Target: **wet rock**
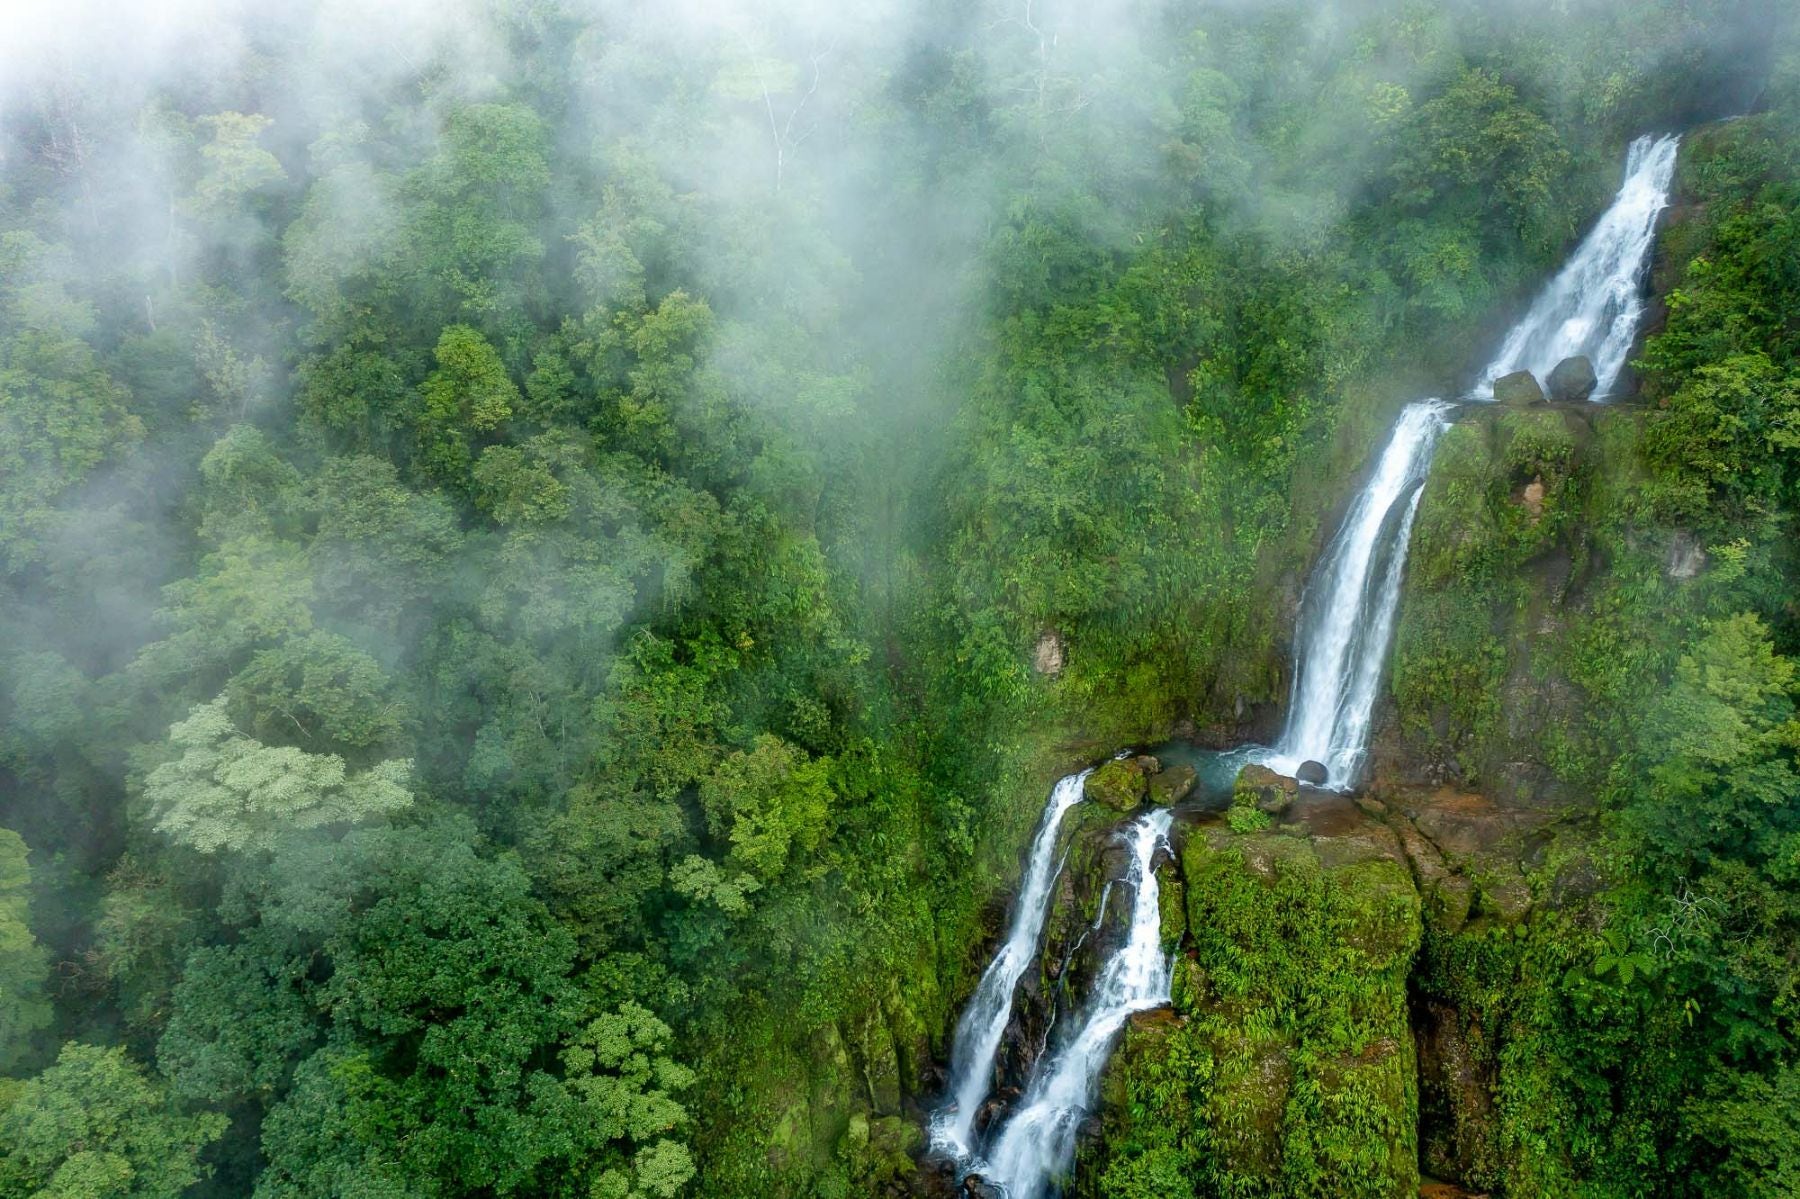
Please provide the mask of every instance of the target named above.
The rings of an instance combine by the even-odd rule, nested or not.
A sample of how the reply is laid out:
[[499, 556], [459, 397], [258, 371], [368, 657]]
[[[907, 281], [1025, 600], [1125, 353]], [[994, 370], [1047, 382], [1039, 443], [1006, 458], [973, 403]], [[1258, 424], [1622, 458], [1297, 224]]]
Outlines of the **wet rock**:
[[1597, 378], [1591, 361], [1586, 356], [1575, 356], [1563, 359], [1550, 373], [1547, 379], [1547, 387], [1550, 397], [1559, 402], [1579, 402], [1590, 398], [1597, 384]]
[[1119, 759], [1107, 762], [1090, 774], [1084, 784], [1084, 794], [1087, 799], [1118, 811], [1130, 811], [1138, 806], [1146, 796], [1148, 774], [1140, 759]]
[[1242, 768], [1234, 785], [1233, 803], [1252, 806], [1271, 815], [1279, 815], [1285, 811], [1298, 794], [1298, 781], [1262, 765], [1253, 763]]
[[1164, 806], [1171, 806], [1186, 798], [1194, 789], [1198, 775], [1193, 767], [1183, 764], [1176, 764], [1151, 777], [1149, 781], [1149, 796], [1152, 802]]
[[1300, 793], [1300, 782], [1256, 763], [1252, 763], [1238, 772], [1237, 783], [1231, 784], [1231, 802], [1253, 807], [1272, 816], [1280, 816]]
[[969, 1199], [1004, 1199], [1003, 1193], [996, 1187], [989, 1183], [980, 1174], [970, 1174], [964, 1178], [961, 1193]]
[[1544, 391], [1530, 371], [1521, 370], [1503, 376], [1493, 382], [1494, 399], [1501, 404], [1519, 406], [1544, 403], [1546, 399]]
[[1308, 760], [1301, 763], [1296, 772], [1295, 777], [1298, 782], [1312, 786], [1324, 786], [1328, 780], [1329, 776], [1327, 768], [1321, 763], [1314, 760]]
[[1033, 655], [1033, 669], [1039, 674], [1053, 677], [1060, 674], [1065, 664], [1065, 647], [1060, 633], [1053, 629], [1046, 629], [1041, 634], [1034, 648]]
[[[1476, 1012], [1428, 998], [1414, 1008], [1420, 1110], [1421, 1164], [1428, 1171], [1472, 1183], [1498, 1182], [1502, 1176], [1499, 1122], [1493, 1099], [1497, 1087], [1495, 1049]], [[1435, 1192], [1447, 1199], [1470, 1193], [1459, 1190]]]

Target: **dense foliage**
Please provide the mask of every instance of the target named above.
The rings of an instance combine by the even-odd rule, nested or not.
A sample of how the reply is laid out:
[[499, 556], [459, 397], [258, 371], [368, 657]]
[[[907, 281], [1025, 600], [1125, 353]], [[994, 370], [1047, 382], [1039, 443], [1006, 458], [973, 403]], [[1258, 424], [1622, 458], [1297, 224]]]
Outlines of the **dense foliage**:
[[[792, 4], [650, 8], [566, 0], [472, 0], [399, 19], [311, 3], [85, 73], [80, 54], [19, 65], [0, 91], [0, 1081], [0, 1196], [854, 1195], [891, 1183], [918, 1136], [903, 1104], [922, 1092], [1048, 774], [1071, 755], [1280, 701], [1293, 587], [1377, 428], [1416, 386], [1451, 386], [1611, 187], [1628, 136], [1712, 116], [1757, 93], [1772, 9], [1724, 0], [1524, 6], [932, 4], [841, 13]], [[1632, 1194], [1624, 1170], [1709, 1193], [1777, 1194], [1794, 1160], [1794, 619], [1786, 597], [1800, 430], [1795, 131], [1784, 106], [1733, 139], [1692, 185], [1707, 214], [1647, 366], [1646, 519], [1685, 522], [1732, 570], [1606, 692], [1661, 696], [1604, 778], [1622, 852], [1620, 912], [1645, 934], [1668, 895], [1707, 896], [1648, 990], [1617, 979], [1581, 1020], [1633, 1019], [1681, 1059], [1658, 1087], [1596, 1093], [1628, 1038], [1555, 1039], [1558, 1109], [1605, 1141], [1533, 1193]], [[1291, 900], [1333, 910], [1318, 878], [1293, 875]], [[1060, 674], [1032, 670], [1044, 633], [1067, 651]], [[1310, 960], [1298, 951], [1256, 975], [1276, 988]], [[1620, 622], [1661, 609], [1625, 590]]]

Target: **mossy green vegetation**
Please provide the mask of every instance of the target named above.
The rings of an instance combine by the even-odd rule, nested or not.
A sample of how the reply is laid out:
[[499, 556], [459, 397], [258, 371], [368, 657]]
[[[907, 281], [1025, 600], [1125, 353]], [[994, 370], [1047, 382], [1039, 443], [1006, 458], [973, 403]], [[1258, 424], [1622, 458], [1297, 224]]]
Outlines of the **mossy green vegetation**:
[[1303, 836], [1206, 824], [1190, 831], [1180, 857], [1185, 904], [1175, 958], [1174, 1012], [1134, 1022], [1108, 1075], [1104, 1134], [1078, 1172], [1077, 1193], [1096, 1195], [1236, 1195], [1401, 1196], [1417, 1193], [1417, 1097], [1406, 983], [1421, 934], [1420, 901], [1394, 843], [1390, 853], [1322, 854]]
[[[1528, 874], [1536, 905], [1527, 920], [1428, 926], [1413, 986], [1439, 1046], [1458, 1066], [1424, 1082], [1425, 1168], [1506, 1195], [1780, 1194], [1791, 1182], [1800, 1142], [1782, 1099], [1796, 1034], [1782, 998], [1793, 979], [1785, 949], [1800, 929], [1782, 850], [1795, 836], [1793, 523], [1795, 448], [1785, 434], [1796, 339], [1785, 250], [1800, 135], [1791, 106], [1701, 130], [1683, 148], [1674, 223], [1664, 237], [1656, 278], [1671, 293], [1667, 323], [1644, 347], [1641, 404], [1593, 414], [1571, 448], [1554, 412], [1535, 416], [1546, 429], [1519, 449], [1518, 413], [1468, 419], [1448, 437], [1423, 503], [1395, 655], [1393, 776], [1448, 771], [1510, 801], [1580, 817]], [[1541, 514], [1517, 490], [1526, 474], [1545, 480]]]

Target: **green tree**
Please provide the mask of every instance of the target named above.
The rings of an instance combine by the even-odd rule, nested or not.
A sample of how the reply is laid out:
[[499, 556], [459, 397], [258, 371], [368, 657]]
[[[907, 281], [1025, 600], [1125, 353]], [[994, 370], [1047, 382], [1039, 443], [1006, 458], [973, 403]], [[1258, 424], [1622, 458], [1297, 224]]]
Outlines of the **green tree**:
[[461, 484], [467, 475], [472, 461], [472, 444], [479, 436], [493, 432], [508, 419], [521, 397], [498, 354], [480, 332], [466, 325], [453, 325], [443, 330], [434, 352], [436, 367], [419, 390], [423, 405], [419, 423], [419, 459], [427, 476], [443, 482]]
[[1489, 69], [1463, 69], [1439, 94], [1421, 104], [1397, 127], [1398, 149], [1391, 170], [1398, 202], [1415, 211], [1430, 210], [1436, 223], [1473, 216], [1492, 234], [1515, 237], [1540, 256], [1554, 252], [1571, 231], [1571, 220], [1552, 202], [1571, 160], [1555, 128], [1520, 97], [1514, 87]]
[[1681, 658], [1666, 695], [1653, 708], [1642, 726], [1650, 789], [1629, 811], [1650, 847], [1664, 857], [1669, 877], [1703, 867], [1719, 858], [1762, 861], [1787, 847], [1787, 838], [1800, 828], [1800, 815], [1791, 812], [1791, 799], [1800, 787], [1793, 757], [1800, 748], [1800, 726], [1795, 709], [1796, 664], [1776, 653], [1766, 626], [1755, 615], [1744, 614], [1711, 623], [1702, 638]]
[[299, 1063], [292, 1084], [264, 1122], [261, 1196], [326, 1196], [382, 1187], [425, 1196], [673, 1194], [693, 1170], [674, 1132], [686, 1119], [674, 1097], [693, 1076], [669, 1055], [670, 1029], [632, 1004], [595, 1017], [575, 974], [574, 941], [531, 894], [531, 882], [512, 858], [483, 859], [469, 843], [466, 823], [355, 831], [337, 845], [293, 844], [244, 881], [263, 930], [240, 949], [197, 955], [179, 998], [196, 1008], [173, 1021], [162, 1050], [181, 1087], [202, 1087], [211, 1078], [241, 1091], [264, 1090], [286, 1067], [275, 1046], [303, 1046], [296, 1019], [303, 1008], [319, 1014], [323, 1046]]
[[0, 232], [0, 564], [12, 569], [39, 557], [40, 543], [55, 527], [57, 498], [101, 465], [143, 437], [144, 423], [128, 410], [126, 394], [84, 338], [95, 327], [92, 307], [67, 293], [54, 249], [30, 233]]
[[229, 212], [247, 196], [284, 180], [286, 175], [278, 159], [256, 142], [273, 122], [271, 118], [258, 114], [222, 112], [201, 118], [197, 123], [207, 132], [208, 140], [200, 149], [202, 172], [194, 186], [190, 202], [201, 213], [211, 215]]
[[410, 722], [405, 703], [378, 662], [343, 636], [317, 630], [256, 653], [230, 681], [224, 694], [237, 725], [264, 744], [289, 744], [317, 751], [349, 752], [363, 757], [399, 741]]
[[48, 1024], [51, 1012], [42, 988], [48, 974], [48, 957], [31, 932], [29, 921], [29, 877], [28, 850], [22, 838], [11, 830], [0, 828], [0, 1071], [11, 1069], [28, 1053], [33, 1035]]
[[722, 761], [700, 787], [701, 802], [712, 835], [730, 840], [726, 864], [767, 883], [783, 875], [793, 859], [806, 857], [817, 850], [829, 831], [832, 814], [832, 795], [829, 760], [809, 758], [805, 751], [771, 734], [762, 734], [749, 751], [737, 751]]
[[183, 1114], [171, 1100], [166, 1087], [152, 1080], [120, 1049], [72, 1043], [65, 1045], [56, 1063], [18, 1089], [0, 1119], [0, 1195], [15, 1199], [175, 1199], [207, 1172], [199, 1160], [200, 1152], [224, 1133], [228, 1121], [216, 1113]]
[[362, 822], [411, 806], [411, 762], [389, 760], [352, 774], [338, 755], [309, 753], [292, 747], [270, 747], [244, 735], [231, 723], [224, 696], [194, 708], [188, 718], [170, 727], [169, 740], [179, 756], [152, 769], [144, 780], [144, 793], [156, 830], [203, 853], [269, 849], [279, 836], [291, 831]]

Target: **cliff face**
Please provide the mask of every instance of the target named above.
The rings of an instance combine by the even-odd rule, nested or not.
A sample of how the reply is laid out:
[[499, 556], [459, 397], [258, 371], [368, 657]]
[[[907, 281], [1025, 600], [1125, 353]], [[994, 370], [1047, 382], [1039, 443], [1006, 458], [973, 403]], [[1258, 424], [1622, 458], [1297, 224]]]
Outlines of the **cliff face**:
[[[1217, 819], [1190, 828], [1178, 859], [1186, 896], [1170, 938], [1178, 944], [1174, 1010], [1138, 1019], [1107, 1073], [1103, 1111], [1083, 1152], [1075, 1184], [1081, 1195], [1256, 1193], [1387, 1196], [1419, 1192], [1538, 1195], [1571, 1185], [1582, 1168], [1555, 1134], [1568, 1081], [1554, 1076], [1572, 1027], [1605, 1015], [1593, 981], [1607, 975], [1606, 867], [1597, 857], [1599, 804], [1627, 731], [1620, 724], [1635, 673], [1620, 666], [1717, 565], [1692, 533], [1664, 519], [1642, 471], [1645, 412], [1631, 395], [1609, 404], [1468, 405], [1443, 440], [1419, 508], [1366, 795], [1356, 801], [1313, 795], [1270, 830], [1239, 834]], [[1670, 288], [1691, 251], [1682, 225], [1695, 211], [1678, 203], [1665, 225], [1652, 285]]]
[[1508, 409], [1470, 405], [1444, 439], [1419, 509], [1393, 653], [1386, 718], [1373, 750], [1373, 788], [1445, 784], [1473, 788], [1506, 805], [1568, 812], [1590, 806], [1585, 749], [1570, 736], [1583, 724], [1580, 677], [1597, 577], [1611, 567], [1604, 526], [1620, 470], [1627, 469], [1637, 421], [1633, 412], [1590, 407]]

